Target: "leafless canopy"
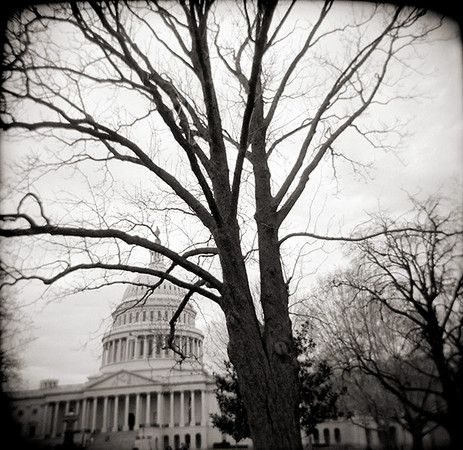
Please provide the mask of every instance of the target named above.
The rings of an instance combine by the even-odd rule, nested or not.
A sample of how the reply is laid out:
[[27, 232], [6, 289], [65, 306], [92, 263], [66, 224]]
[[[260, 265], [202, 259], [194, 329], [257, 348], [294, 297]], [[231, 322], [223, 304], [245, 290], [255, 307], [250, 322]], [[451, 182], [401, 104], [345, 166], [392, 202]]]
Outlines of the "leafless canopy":
[[[112, 281], [111, 274], [125, 272], [152, 274], [171, 281], [191, 293], [197, 293], [219, 304], [225, 313], [230, 340], [229, 354], [248, 389], [244, 389], [255, 447], [297, 448], [301, 443], [294, 414], [297, 394], [291, 386], [298, 370], [288, 313], [288, 291], [281, 260], [282, 224], [291, 229], [290, 213], [311, 186], [310, 181], [324, 164], [336, 169], [337, 161], [348, 161], [357, 171], [361, 149], [389, 148], [398, 124], [385, 122], [378, 112], [392, 100], [408, 94], [401, 82], [410, 72], [407, 60], [414, 46], [440, 25], [439, 20], [423, 21], [424, 11], [391, 6], [351, 5], [336, 3], [259, 1], [242, 3], [180, 0], [176, 2], [71, 2], [27, 9], [9, 20], [3, 64], [2, 126], [23, 163], [10, 190], [5, 193], [2, 235], [20, 241], [22, 248], [5, 254], [6, 283], [37, 279], [48, 285], [79, 271], [86, 274], [83, 285], [89, 289]], [[139, 263], [138, 248], [161, 253], [171, 265], [164, 274]], [[258, 272], [264, 327], [258, 325], [248, 278], [250, 268]], [[156, 242], [154, 227], [162, 226], [171, 242]], [[262, 409], [282, 417], [262, 417]], [[369, 109], [374, 113], [367, 120], [362, 118]], [[287, 352], [275, 353], [276, 344]], [[261, 409], [262, 400], [273, 406]]]

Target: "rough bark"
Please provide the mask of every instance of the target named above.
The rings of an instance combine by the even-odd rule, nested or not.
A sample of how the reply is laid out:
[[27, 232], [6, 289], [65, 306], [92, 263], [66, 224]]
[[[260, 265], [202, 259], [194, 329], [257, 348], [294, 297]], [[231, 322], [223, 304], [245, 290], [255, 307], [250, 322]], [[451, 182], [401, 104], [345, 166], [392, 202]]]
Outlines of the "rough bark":
[[[285, 286], [279, 258], [274, 258], [271, 267], [267, 267], [263, 280], [262, 303], [281, 306], [266, 307], [264, 327], [259, 323], [248, 283], [246, 270], [240, 250], [237, 228], [231, 227], [236, 233], [220, 231], [216, 237], [218, 248], [222, 248], [221, 257], [224, 284], [222, 304], [225, 314], [230, 341], [228, 349], [229, 356], [237, 371], [240, 382], [240, 388], [248, 414], [253, 443], [256, 449], [301, 449], [301, 439], [298, 418], [298, 403], [297, 362], [292, 337], [291, 325], [287, 312], [288, 297], [286, 289], [282, 290], [279, 286]], [[265, 252], [274, 253], [279, 251], [275, 235], [272, 241], [267, 241]], [[286, 327], [280, 325], [285, 322]], [[281, 320], [286, 316], [287, 320]]]

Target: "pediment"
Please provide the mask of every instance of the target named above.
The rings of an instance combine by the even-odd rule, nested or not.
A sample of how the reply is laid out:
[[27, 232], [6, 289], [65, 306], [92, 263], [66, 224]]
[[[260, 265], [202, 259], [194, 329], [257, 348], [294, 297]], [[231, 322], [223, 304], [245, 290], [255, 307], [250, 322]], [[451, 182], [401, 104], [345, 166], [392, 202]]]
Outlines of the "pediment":
[[101, 389], [121, 387], [133, 387], [142, 385], [153, 384], [153, 380], [143, 376], [124, 370], [113, 374], [110, 374], [92, 382], [87, 386], [87, 390]]

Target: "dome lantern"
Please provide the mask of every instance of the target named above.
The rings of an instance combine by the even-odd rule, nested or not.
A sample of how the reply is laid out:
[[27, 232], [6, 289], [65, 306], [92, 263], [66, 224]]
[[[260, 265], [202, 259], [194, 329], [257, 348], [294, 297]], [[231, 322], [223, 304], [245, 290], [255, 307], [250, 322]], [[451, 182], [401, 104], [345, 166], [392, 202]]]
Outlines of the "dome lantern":
[[[149, 266], [153, 268], [157, 266], [163, 266], [163, 256], [158, 252], [151, 250], [150, 251], [150, 261]], [[160, 231], [158, 227], [156, 227], [156, 229], [154, 233], [155, 235], [155, 243], [157, 244], [161, 244], [161, 240], [159, 239]]]

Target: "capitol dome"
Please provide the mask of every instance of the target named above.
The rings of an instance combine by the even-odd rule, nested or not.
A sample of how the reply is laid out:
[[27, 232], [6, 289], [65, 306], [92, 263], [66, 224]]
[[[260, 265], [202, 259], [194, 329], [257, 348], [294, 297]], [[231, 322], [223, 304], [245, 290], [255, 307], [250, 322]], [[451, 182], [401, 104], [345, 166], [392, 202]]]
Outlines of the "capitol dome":
[[[132, 281], [123, 294], [121, 301], [112, 314], [112, 324], [110, 330], [102, 338], [103, 348], [101, 373], [114, 373], [123, 370], [129, 370], [151, 376], [156, 372], [164, 372], [178, 366], [181, 360], [183, 368], [193, 364], [202, 364], [202, 350], [204, 337], [200, 330], [196, 328], [196, 311], [190, 304], [186, 305], [176, 322], [174, 344], [178, 354], [168, 347], [168, 339], [170, 332], [170, 322], [187, 291], [167, 280], [160, 282], [160, 278], [153, 275], [141, 273]], [[160, 254], [150, 251], [150, 259], [149, 268], [165, 271], [166, 267]]]

